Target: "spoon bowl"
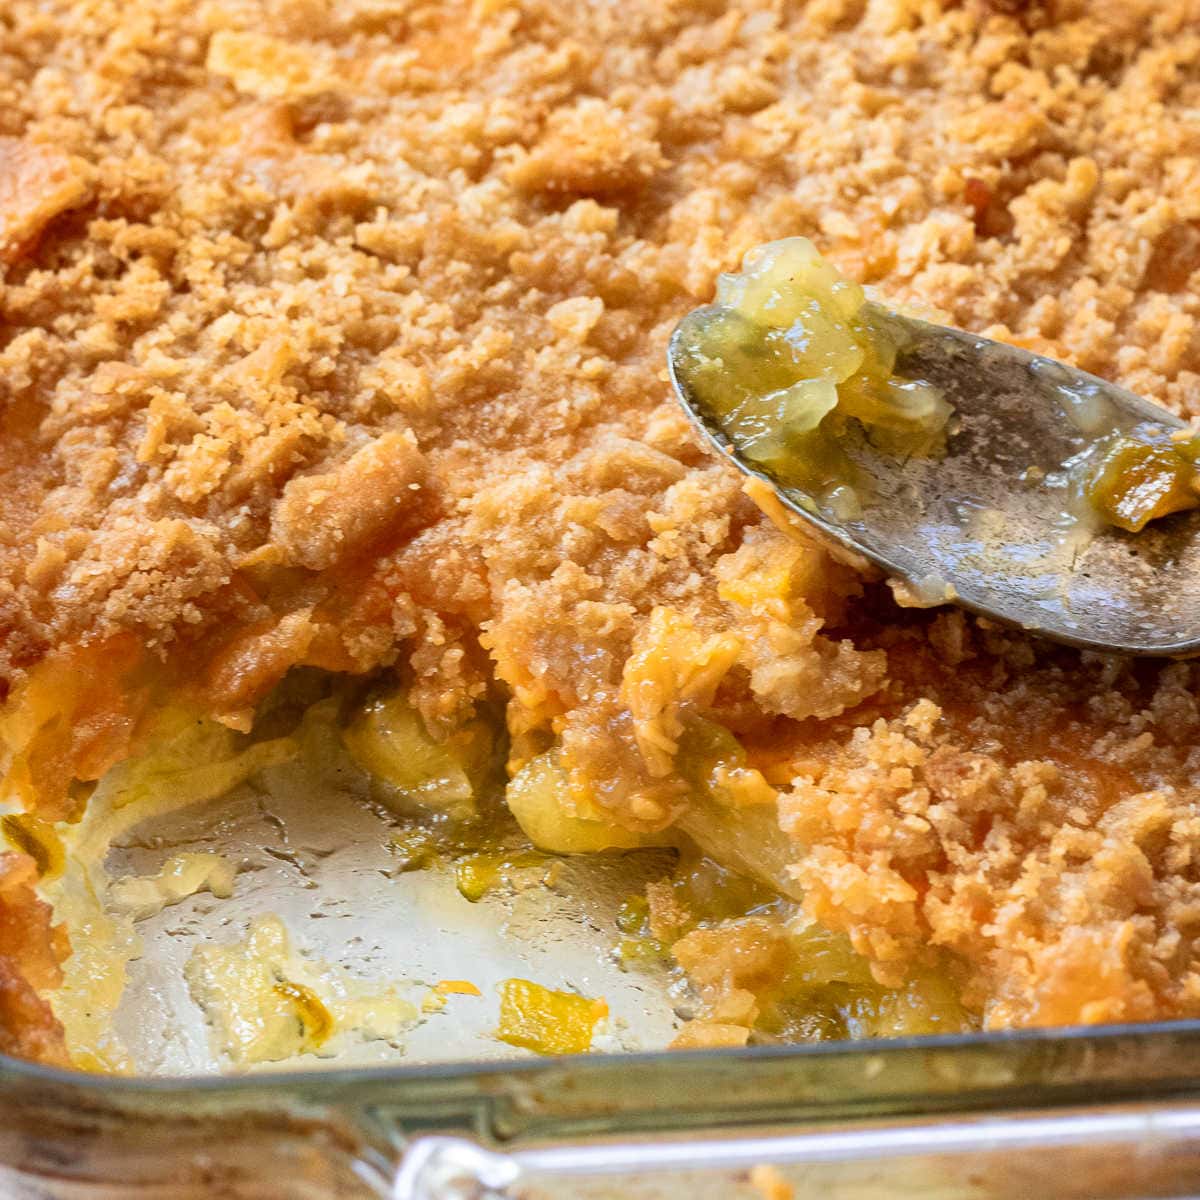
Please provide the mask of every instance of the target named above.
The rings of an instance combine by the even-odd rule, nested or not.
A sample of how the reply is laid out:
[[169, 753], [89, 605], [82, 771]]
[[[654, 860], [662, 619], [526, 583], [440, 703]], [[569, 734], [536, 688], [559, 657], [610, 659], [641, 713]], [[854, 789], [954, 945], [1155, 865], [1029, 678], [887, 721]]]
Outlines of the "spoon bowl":
[[1105, 434], [1153, 423], [1170, 432], [1185, 427], [1176, 415], [1110, 382], [1039, 355], [952, 328], [936, 325], [871, 304], [873, 319], [888, 328], [901, 346], [895, 374], [930, 382], [954, 408], [944, 455], [900, 459], [878, 450], [863, 427], [851, 421], [841, 447], [869, 483], [869, 500], [843, 516], [742, 456], [691, 386], [678, 327], [668, 349], [670, 376], [684, 408], [706, 439], [747, 474], [767, 482], [788, 508], [841, 546], [861, 555], [902, 584], [901, 595], [919, 606], [954, 603], [987, 617], [1078, 648], [1135, 655], [1182, 657], [1200, 653], [1200, 509], [1164, 517], [1135, 535], [1102, 522], [1072, 495], [1069, 464]]

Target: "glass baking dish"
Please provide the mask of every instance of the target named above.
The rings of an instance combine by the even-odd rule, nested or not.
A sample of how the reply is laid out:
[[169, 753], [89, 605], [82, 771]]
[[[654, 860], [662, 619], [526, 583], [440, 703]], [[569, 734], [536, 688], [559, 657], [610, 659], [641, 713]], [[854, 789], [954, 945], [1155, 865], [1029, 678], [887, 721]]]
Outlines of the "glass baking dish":
[[[218, 850], [239, 865], [233, 896], [192, 895], [147, 916], [136, 928], [144, 951], [129, 963], [129, 986], [113, 1021], [141, 1074], [130, 1078], [67, 1073], [0, 1058], [0, 1197], [289, 1197], [419, 1200], [708, 1196], [752, 1200], [822, 1197], [1135, 1197], [1200, 1195], [1200, 1022], [1127, 1028], [1012, 1033], [695, 1052], [644, 1052], [668, 1042], [679, 1000], [660, 978], [619, 969], [609, 941], [622, 897], [663, 870], [663, 851], [557, 859], [518, 886], [495, 888], [469, 902], [456, 889], [454, 868], [398, 868], [394, 839], [402, 822], [350, 786], [314, 788], [301, 763], [274, 767], [215, 802], [162, 813], [118, 837], [105, 859], [110, 875], [152, 876], [172, 854]], [[227, 944], [265, 911], [284, 921], [305, 953], [368, 979], [473, 979], [481, 990], [416, 1023], [401, 1043], [351, 1040], [325, 1058], [325, 1070], [242, 1063], [242, 1076], [226, 1077], [184, 980], [186, 955], [196, 943]], [[606, 997], [613, 1017], [596, 1053], [568, 1058], [494, 1061], [515, 1051], [496, 1040], [493, 995], [499, 979], [516, 974]], [[89, 955], [77, 951], [74, 970], [88, 971]]]
[[324, 1072], [196, 1081], [103, 1080], [9, 1061], [0, 1062], [0, 1192], [10, 1198], [211, 1197], [464, 1200], [468, 1198], [663, 1197], [781, 1200], [785, 1197], [1081, 1198], [1183, 1197], [1200, 1193], [1200, 1023], [919, 1039], [898, 1042], [555, 1059], [532, 1062]]

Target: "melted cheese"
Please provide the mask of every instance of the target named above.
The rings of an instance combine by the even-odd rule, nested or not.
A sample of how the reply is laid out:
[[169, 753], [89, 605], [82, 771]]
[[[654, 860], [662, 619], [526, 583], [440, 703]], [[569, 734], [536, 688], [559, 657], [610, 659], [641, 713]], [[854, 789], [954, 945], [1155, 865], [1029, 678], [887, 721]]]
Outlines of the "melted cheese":
[[157, 874], [149, 876], [127, 876], [116, 879], [108, 886], [107, 905], [114, 913], [124, 915], [136, 922], [157, 914], [164, 908], [205, 890], [220, 900], [232, 896], [236, 869], [227, 859], [216, 853], [181, 853], [171, 857]]
[[279, 918], [270, 914], [254, 920], [244, 940], [228, 946], [205, 946], [195, 949], [185, 970], [191, 995], [207, 1016], [218, 1051], [236, 1067], [285, 1060], [304, 1053], [333, 1055], [340, 1039], [347, 1036], [395, 1042], [418, 1017], [417, 1009], [391, 985], [381, 989], [354, 978], [333, 965], [300, 956], [294, 951], [287, 929]]

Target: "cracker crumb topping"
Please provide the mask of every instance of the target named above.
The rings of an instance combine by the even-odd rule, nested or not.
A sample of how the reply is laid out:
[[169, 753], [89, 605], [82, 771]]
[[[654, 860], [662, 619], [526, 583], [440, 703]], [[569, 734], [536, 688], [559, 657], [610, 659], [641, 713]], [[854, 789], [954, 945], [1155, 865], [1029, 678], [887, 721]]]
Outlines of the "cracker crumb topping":
[[[714, 4], [313, 0], [15, 0], [0, 19], [0, 397], [0, 662], [10, 697], [2, 720], [9, 776], [56, 815], [70, 812], [69, 779], [94, 777], [129, 750], [159, 687], [171, 686], [236, 727], [291, 666], [405, 671], [430, 729], [454, 728], [497, 678], [507, 692], [516, 766], [558, 738], [566, 771], [630, 829], [661, 828], [687, 804], [671, 773], [680, 703], [695, 702], [770, 758], [810, 915], [849, 934], [882, 978], [898, 978], [934, 944], [966, 963], [971, 1000], [996, 1026], [1200, 1015], [1196, 667], [1127, 665], [1049, 649], [951, 613], [898, 612], [880, 586], [777, 526], [742, 491], [735, 471], [704, 452], [671, 398], [662, 366], [667, 333], [755, 243], [807, 235], [848, 275], [903, 302], [937, 306], [952, 323], [1068, 360], [1193, 416], [1200, 414], [1200, 14], [1193, 0], [1109, 3], [895, 0]], [[43, 985], [49, 968], [4, 943], [0, 1012], [31, 1001], [12, 975]], [[0, 913], [36, 910], [0, 886]], [[720, 1027], [695, 1027], [692, 1045], [729, 1038]]]

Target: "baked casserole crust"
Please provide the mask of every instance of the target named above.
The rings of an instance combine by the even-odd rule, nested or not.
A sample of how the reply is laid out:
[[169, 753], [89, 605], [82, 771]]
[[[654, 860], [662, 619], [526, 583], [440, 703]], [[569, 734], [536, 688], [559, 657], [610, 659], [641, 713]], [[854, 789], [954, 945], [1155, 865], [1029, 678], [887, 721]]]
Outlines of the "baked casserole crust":
[[[637, 842], [685, 821], [694, 801], [681, 746], [694, 719], [733, 734], [794, 851], [786, 872], [809, 919], [848, 940], [888, 988], [949, 955], [965, 1007], [989, 1028], [1200, 1016], [1200, 676], [1193, 665], [1132, 663], [1056, 649], [948, 610], [914, 612], [809, 541], [701, 446], [671, 396], [663, 368], [667, 333], [755, 243], [807, 235], [846, 273], [899, 301], [937, 307], [949, 322], [1065, 359], [1193, 416], [1200, 414], [1200, 10], [1197, 0], [626, 0], [142, 0], [13, 0], [0, 15], [0, 395], [0, 607], [6, 797], [48, 825], [80, 817], [93, 780], [146, 746], [168, 701], [246, 733], [260, 704], [293, 667], [400, 680], [431, 738], [449, 739], [498, 697], [506, 707], [510, 775], [552, 752], [571, 803]], [[0, 1050], [62, 1062], [66, 1050], [46, 996], [69, 944], [36, 894], [36, 861], [17, 848], [0, 858]], [[745, 947], [746, 925], [679, 946], [679, 961], [717, 996], [703, 1041], [739, 1040], [755, 973], [771, 972], [770, 938]]]

